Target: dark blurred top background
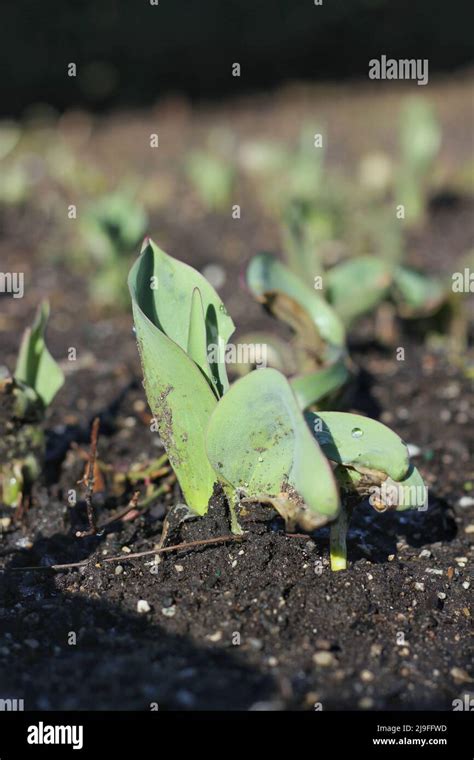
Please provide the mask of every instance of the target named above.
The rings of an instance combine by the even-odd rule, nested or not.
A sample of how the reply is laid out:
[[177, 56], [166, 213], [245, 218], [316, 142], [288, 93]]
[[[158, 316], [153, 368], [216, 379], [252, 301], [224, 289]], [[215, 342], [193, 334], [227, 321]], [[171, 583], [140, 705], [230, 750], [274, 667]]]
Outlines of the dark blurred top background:
[[[60, 109], [78, 105], [95, 109], [151, 103], [161, 94], [180, 91], [192, 97], [212, 97], [250, 91], [297, 79], [318, 80], [367, 76], [369, 58], [385, 55], [397, 58], [429, 58], [431, 74], [462, 66], [472, 61], [473, 45], [472, 0], [324, 0], [320, 7], [311, 0], [159, 0], [158, 7], [145, 0], [6, 0], [1, 9], [0, 56], [2, 79], [1, 114], [18, 115], [31, 103], [48, 103]], [[231, 76], [232, 62], [240, 62], [242, 70], [240, 79]], [[77, 78], [68, 77], [67, 66], [73, 61], [78, 66]]]

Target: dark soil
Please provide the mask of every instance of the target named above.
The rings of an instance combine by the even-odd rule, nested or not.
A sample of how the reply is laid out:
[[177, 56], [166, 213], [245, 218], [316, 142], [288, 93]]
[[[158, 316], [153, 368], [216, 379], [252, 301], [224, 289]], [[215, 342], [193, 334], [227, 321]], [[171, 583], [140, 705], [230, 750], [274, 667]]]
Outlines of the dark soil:
[[[353, 338], [353, 359], [362, 369], [346, 399], [346, 407], [378, 417], [418, 449], [415, 459], [430, 489], [428, 511], [378, 515], [366, 504], [357, 509], [349, 536], [349, 570], [331, 574], [328, 563], [328, 535], [324, 528], [311, 537], [285, 535], [282, 522], [268, 506], [256, 508], [242, 520], [244, 539], [162, 555], [157, 565], [152, 555], [130, 560], [128, 553], [153, 549], [158, 543], [166, 512], [182, 500], [177, 488], [155, 502], [143, 516], [111, 524], [100, 537], [77, 539], [76, 531], [87, 526], [84, 500], [68, 507], [68, 490], [76, 488], [84, 466], [74, 445], [87, 449], [90, 422], [100, 414], [99, 459], [118, 472], [162, 454], [149, 427], [130, 315], [87, 312], [84, 280], [58, 264], [53, 277], [49, 263], [36, 255], [42, 217], [3, 210], [2, 270], [20, 260], [33, 284], [21, 305], [5, 298], [1, 319], [2, 360], [12, 367], [19, 336], [41, 294], [49, 292], [54, 296], [50, 341], [55, 356], [64, 356], [68, 347], [76, 346], [79, 358], [49, 415], [46, 474], [23, 526], [8, 529], [0, 539], [0, 691], [0, 696], [24, 698], [26, 709], [78, 709], [149, 710], [157, 703], [160, 709], [425, 709], [450, 710], [454, 699], [474, 689], [470, 636], [474, 509], [465, 505], [474, 477], [470, 459], [473, 450], [474, 394], [464, 361], [449, 363], [445, 347], [427, 348], [402, 325], [401, 338], [406, 360], [396, 362], [393, 351], [376, 345], [363, 325]], [[256, 211], [239, 229], [239, 239], [220, 249], [220, 237], [229, 239], [229, 222], [217, 216], [182, 224], [172, 210], [153, 221], [170, 244], [163, 247], [199, 267], [218, 259], [228, 275], [222, 294], [241, 330], [270, 323], [234, 284], [243, 263], [267, 238], [268, 223], [259, 224]], [[411, 260], [434, 271], [451, 271], [442, 260], [447, 249], [455, 261], [473, 244], [472, 201], [465, 198], [456, 203], [434, 207], [410, 254]], [[207, 517], [173, 522], [167, 545], [230, 534], [225, 504], [217, 493]], [[106, 498], [96, 499], [100, 522], [130, 496], [113, 496], [109, 475]], [[59, 572], [20, 569], [86, 560], [88, 565]], [[257, 121], [260, 129], [272, 122], [272, 107], [263, 101]], [[249, 107], [242, 105], [240, 124], [235, 105], [230, 112], [240, 130], [247, 130]], [[292, 119], [290, 107], [281, 105], [280, 130]], [[271, 229], [268, 247], [278, 244], [278, 233]], [[338, 109], [337, 102], [329, 101], [328, 118]], [[146, 612], [136, 611], [139, 600], [147, 601]], [[111, 135], [125, 128], [111, 121]], [[120, 562], [103, 562], [114, 555], [123, 555]]]

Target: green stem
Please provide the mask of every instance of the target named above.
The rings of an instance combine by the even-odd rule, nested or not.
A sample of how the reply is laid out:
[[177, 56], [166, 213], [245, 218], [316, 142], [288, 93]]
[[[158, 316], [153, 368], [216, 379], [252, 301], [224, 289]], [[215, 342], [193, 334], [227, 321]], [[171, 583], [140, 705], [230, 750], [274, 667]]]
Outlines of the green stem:
[[341, 507], [341, 511], [338, 518], [330, 525], [330, 561], [332, 571], [346, 570], [347, 566], [347, 550], [346, 539], [350, 521], [352, 509], [343, 501]]
[[230, 517], [230, 525], [232, 534], [237, 535], [243, 535], [243, 531], [238, 521], [236, 511], [236, 506], [238, 499], [235, 489], [230, 486], [223, 486], [223, 489], [226, 496], [229, 507]]

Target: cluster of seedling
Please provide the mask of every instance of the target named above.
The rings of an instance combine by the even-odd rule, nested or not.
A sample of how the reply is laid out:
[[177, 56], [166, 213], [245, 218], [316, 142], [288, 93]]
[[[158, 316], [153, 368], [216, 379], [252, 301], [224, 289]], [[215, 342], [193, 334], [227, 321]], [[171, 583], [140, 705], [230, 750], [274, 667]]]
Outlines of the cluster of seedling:
[[[219, 295], [199, 272], [162, 252], [153, 242], [147, 240], [129, 275], [135, 327], [143, 369], [146, 394], [163, 443], [190, 509], [198, 515], [205, 514], [217, 485], [221, 486], [228, 500], [233, 532], [240, 533], [239, 510], [256, 502], [272, 504], [292, 531], [297, 525], [309, 531], [331, 523], [331, 566], [336, 570], [346, 567], [346, 536], [351, 507], [370, 493], [382, 495], [372, 500], [377, 509], [423, 507], [425, 502], [425, 490], [419, 472], [410, 464], [407, 447], [399, 437], [382, 424], [358, 415], [328, 411], [315, 413], [306, 410], [310, 404], [304, 394], [297, 394], [282, 372], [271, 368], [257, 369], [229, 386], [224, 353], [209, 352], [210, 346], [226, 346], [235, 327]], [[332, 335], [329, 325], [325, 330], [328, 354], [334, 345], [339, 353], [342, 334]], [[316, 310], [313, 318], [319, 333], [324, 322]], [[384, 499], [383, 493], [391, 493], [390, 499]]]
[[[418, 223], [425, 213], [434, 163], [440, 144], [440, 129], [430, 108], [418, 100], [405, 108], [400, 125], [400, 155], [396, 172], [384, 155], [371, 156], [364, 162], [360, 197], [346, 180], [325, 170], [323, 146], [315, 150], [313, 129], [306, 124], [294, 151], [276, 143], [244, 145], [233, 161], [232, 134], [218, 133], [206, 150], [189, 152], [184, 160], [184, 171], [200, 203], [209, 211], [228, 210], [235, 188], [237, 163], [252, 179], [265, 208], [281, 220], [285, 263], [266, 252], [252, 258], [245, 277], [250, 290], [267, 311], [290, 326], [293, 336], [289, 342], [271, 334], [253, 333], [245, 340], [266, 345], [269, 367], [255, 370], [250, 366], [239, 366], [241, 378], [229, 386], [225, 352], [235, 326], [210, 282], [192, 268], [171, 257], [147, 240], [129, 275], [135, 325], [149, 403], [168, 458], [191, 511], [204, 516], [217, 487], [226, 495], [233, 533], [241, 533], [241, 515], [257, 502], [273, 505], [291, 531], [298, 526], [308, 531], [329, 524], [331, 567], [336, 570], [346, 567], [346, 537], [352, 508], [367, 497], [377, 511], [425, 507], [426, 490], [418, 471], [410, 464], [406, 445], [386, 426], [362, 416], [333, 410], [353, 370], [347, 347], [347, 332], [360, 318], [386, 305], [401, 318], [426, 318], [452, 307], [446, 284], [404, 265], [404, 227]], [[21, 508], [27, 502], [44, 455], [42, 423], [46, 409], [65, 380], [43, 341], [49, 307], [44, 303], [32, 328], [24, 335], [14, 376], [4, 372], [0, 378], [0, 494], [3, 505]], [[123, 305], [125, 275], [129, 254], [145, 231], [148, 217], [137, 194], [124, 187], [79, 212], [76, 229], [79, 250], [86, 253], [85, 266], [94, 265], [90, 285], [93, 300], [104, 305]], [[0, 153], [11, 154], [19, 137], [16, 132], [0, 134]], [[406, 214], [403, 226], [394, 218], [394, 202], [402, 204]]]
[[[282, 221], [282, 240], [287, 266], [307, 287], [317, 289], [334, 311], [346, 328], [350, 328], [362, 315], [375, 314], [376, 337], [384, 343], [393, 343], [397, 336], [397, 319], [419, 320], [422, 329], [449, 331], [459, 350], [465, 342], [466, 327], [459, 312], [459, 304], [452, 297], [451, 282], [429, 276], [405, 265], [405, 230], [422, 220], [426, 212], [434, 170], [434, 164], [441, 144], [441, 130], [430, 105], [420, 98], [406, 102], [401, 114], [399, 134], [399, 158], [396, 169], [383, 153], [366, 156], [357, 191], [347, 179], [324, 169], [325, 137], [305, 126], [296, 149], [290, 152], [277, 143], [247, 145], [242, 152], [241, 165], [255, 178], [257, 193]], [[265, 254], [265, 268], [258, 260], [249, 267], [248, 285], [260, 300], [262, 283], [254, 275], [271, 269]], [[289, 275], [277, 263], [268, 277], [284, 282]], [[265, 306], [273, 311], [274, 298]]]
[[32, 486], [40, 474], [44, 455], [45, 442], [42, 424], [46, 410], [63, 384], [64, 378], [63, 372], [46, 347], [44, 335], [49, 314], [49, 305], [45, 301], [39, 308], [33, 325], [25, 331], [21, 344], [16, 367], [12, 376], [5, 367], [0, 369], [0, 500], [4, 505], [15, 508], [20, 512], [29, 502]]

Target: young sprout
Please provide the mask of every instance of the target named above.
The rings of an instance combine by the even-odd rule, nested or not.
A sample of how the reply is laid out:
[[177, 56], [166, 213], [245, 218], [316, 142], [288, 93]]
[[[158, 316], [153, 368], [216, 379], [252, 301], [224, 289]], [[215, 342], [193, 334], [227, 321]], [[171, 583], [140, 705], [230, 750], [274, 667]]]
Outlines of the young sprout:
[[61, 369], [49, 352], [45, 343], [44, 336], [49, 313], [49, 305], [45, 300], [39, 308], [33, 325], [24, 332], [15, 371], [13, 377], [3, 368], [0, 378], [0, 502], [7, 506], [20, 508], [26, 499], [30, 496], [32, 487], [41, 470], [41, 464], [44, 453], [44, 434], [41, 426], [46, 410], [65, 380]]
[[[294, 530], [298, 525], [309, 532], [331, 522], [331, 563], [334, 571], [346, 566], [345, 540], [351, 503], [364, 497], [369, 486], [380, 487], [387, 482], [401, 485], [403, 499], [395, 500], [406, 507], [419, 505], [412, 493], [403, 489], [415, 479], [421, 483], [419, 475], [410, 467], [407, 449], [399, 437], [381, 424], [357, 415], [332, 412], [303, 415], [301, 389], [295, 388], [277, 369], [265, 368], [251, 372], [229, 387], [224, 359], [225, 351], [210, 351], [217, 345], [224, 349], [235, 327], [223, 303], [208, 282], [195, 270], [165, 254], [152, 242], [147, 239], [129, 277], [135, 326], [145, 381], [145, 389], [160, 435], [189, 507], [198, 515], [204, 515], [217, 485], [221, 486], [228, 499], [232, 531], [241, 532], [237, 517], [239, 505], [259, 502], [271, 504], [284, 519], [288, 530]], [[327, 344], [322, 351], [340, 350], [343, 332], [338, 322], [331, 323], [332, 312], [323, 306], [320, 310], [313, 307], [313, 315]], [[287, 280], [287, 296], [304, 299], [307, 294], [299, 289], [299, 279]], [[253, 274], [269, 276], [262, 259], [263, 269]], [[385, 503], [382, 493], [376, 502]], [[309, 297], [305, 305], [312, 309]]]
[[185, 155], [184, 166], [187, 177], [205, 210], [210, 212], [215, 211], [222, 211], [230, 208], [231, 198], [235, 183], [236, 175], [234, 162], [228, 157], [233, 155], [235, 148], [234, 144], [235, 138], [231, 131], [223, 128], [216, 128], [211, 131], [205, 148], [190, 151]]
[[430, 176], [441, 145], [441, 129], [432, 106], [420, 97], [408, 100], [401, 114], [399, 138], [400, 150], [400, 161], [396, 185], [396, 204], [403, 204], [405, 208], [405, 219], [408, 224], [417, 223], [422, 219], [426, 207]]
[[[291, 350], [290, 366], [285, 362], [283, 352], [278, 352], [278, 361], [283, 371], [292, 377], [290, 382], [302, 409], [318, 403], [335, 393], [350, 378], [344, 325], [335, 311], [318, 292], [270, 254], [262, 253], [253, 258], [247, 270], [247, 284], [257, 299], [273, 316], [289, 324], [294, 336], [290, 346]], [[270, 335], [264, 342], [277, 348]]]
[[123, 305], [127, 303], [126, 292], [123, 285], [129, 266], [129, 251], [133, 249], [144, 235], [148, 221], [146, 212], [134, 198], [131, 188], [124, 187], [90, 205], [84, 214], [79, 216], [79, 231], [81, 248], [92, 258], [94, 270], [90, 278], [90, 290], [93, 301], [106, 306]]

